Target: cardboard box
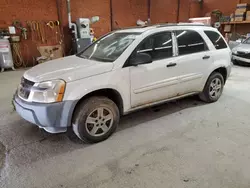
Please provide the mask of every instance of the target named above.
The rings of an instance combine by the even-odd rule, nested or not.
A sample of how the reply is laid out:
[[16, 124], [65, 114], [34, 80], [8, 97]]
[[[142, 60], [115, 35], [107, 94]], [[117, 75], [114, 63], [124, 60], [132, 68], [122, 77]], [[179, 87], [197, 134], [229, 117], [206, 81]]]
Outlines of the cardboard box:
[[245, 14], [246, 16], [245, 12], [240, 12], [236, 11], [235, 14], [235, 20], [236, 22], [240, 22], [245, 20]]
[[196, 18], [191, 18], [190, 17], [189, 22], [194, 23], [202, 23], [206, 25], [211, 25], [211, 17], [198, 17]]
[[238, 11], [245, 12], [249, 10], [249, 5], [246, 3], [240, 3], [242, 4], [237, 4], [237, 5], [236, 11], [240, 12]]
[[250, 21], [250, 11], [247, 11], [246, 16], [246, 20], [249, 21]]
[[231, 25], [225, 25], [224, 28], [224, 32], [231, 32]]
[[240, 10], [236, 10], [235, 13], [235, 15], [244, 13], [245, 14], [247, 13]]

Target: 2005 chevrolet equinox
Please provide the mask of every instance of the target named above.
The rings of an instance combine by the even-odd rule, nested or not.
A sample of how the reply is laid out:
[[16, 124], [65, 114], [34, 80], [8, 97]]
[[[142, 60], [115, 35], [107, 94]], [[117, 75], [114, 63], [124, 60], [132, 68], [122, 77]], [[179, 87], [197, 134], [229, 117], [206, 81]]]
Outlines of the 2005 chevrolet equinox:
[[111, 32], [98, 40], [83, 51], [76, 55], [55, 60], [36, 66], [25, 72], [14, 98], [15, 109], [24, 119], [51, 133], [65, 132], [69, 129], [73, 129], [74, 133], [82, 140], [88, 142], [97, 142], [105, 140], [116, 130], [121, 115], [143, 108], [175, 99], [197, 94], [204, 101], [209, 103], [217, 101], [220, 97], [225, 83], [231, 71], [231, 52], [224, 39], [217, 29], [207, 26], [195, 24], [168, 24], [166, 25], [157, 25], [140, 28], [132, 28]]

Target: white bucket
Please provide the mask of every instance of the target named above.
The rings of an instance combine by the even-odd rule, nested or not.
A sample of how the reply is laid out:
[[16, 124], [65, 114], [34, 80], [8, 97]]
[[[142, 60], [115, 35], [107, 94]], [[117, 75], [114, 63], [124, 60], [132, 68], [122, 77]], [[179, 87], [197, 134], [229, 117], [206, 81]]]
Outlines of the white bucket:
[[0, 68], [4, 69], [13, 68], [14, 64], [13, 66], [13, 59], [11, 49], [10, 43], [8, 39], [0, 39]]

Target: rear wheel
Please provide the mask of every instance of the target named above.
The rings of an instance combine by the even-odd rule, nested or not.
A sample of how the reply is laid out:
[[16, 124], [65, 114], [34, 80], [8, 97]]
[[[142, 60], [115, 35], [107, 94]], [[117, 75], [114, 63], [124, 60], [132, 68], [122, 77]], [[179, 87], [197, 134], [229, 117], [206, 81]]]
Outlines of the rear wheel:
[[200, 99], [204, 101], [209, 103], [216, 102], [220, 97], [223, 91], [224, 85], [224, 79], [221, 73], [215, 72], [208, 78], [208, 79], [206, 84], [203, 90], [203, 92], [199, 95]]
[[106, 139], [113, 134], [117, 127], [119, 122], [120, 116], [118, 108], [115, 103], [111, 100], [105, 97], [92, 97], [87, 99], [80, 104], [75, 111], [72, 123], [74, 133], [83, 141], [93, 143], [102, 141]]

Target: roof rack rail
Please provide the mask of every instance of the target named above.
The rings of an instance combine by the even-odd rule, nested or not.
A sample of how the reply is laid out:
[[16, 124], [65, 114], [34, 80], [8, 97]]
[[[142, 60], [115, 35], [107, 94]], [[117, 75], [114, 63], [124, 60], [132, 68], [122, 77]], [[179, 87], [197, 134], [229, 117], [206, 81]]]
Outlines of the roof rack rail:
[[211, 27], [211, 26], [201, 23], [168, 23], [164, 24], [160, 24], [156, 25], [157, 28], [160, 27], [177, 26], [206, 26]]
[[128, 29], [141, 28], [145, 28], [151, 26], [149, 25], [146, 25], [142, 26], [137, 26], [127, 27], [115, 29], [118, 30]]
[[132, 29], [141, 28], [145, 28], [150, 27], [155, 28], [153, 27], [158, 28], [164, 27], [177, 26], [205, 26], [210, 27], [212, 26], [201, 23], [161, 23], [159, 24], [154, 24], [150, 25], [152, 24], [141, 26], [137, 26], [127, 27], [115, 29], [116, 30]]

